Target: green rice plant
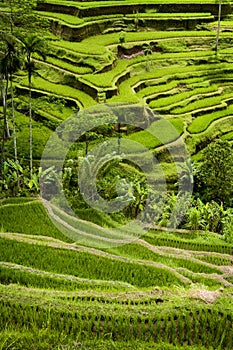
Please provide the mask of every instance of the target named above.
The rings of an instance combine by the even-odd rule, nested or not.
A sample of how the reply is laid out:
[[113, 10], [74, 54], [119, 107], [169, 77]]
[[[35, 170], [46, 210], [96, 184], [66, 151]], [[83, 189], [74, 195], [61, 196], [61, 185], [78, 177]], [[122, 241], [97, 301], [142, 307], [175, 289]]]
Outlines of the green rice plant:
[[118, 19], [123, 18], [123, 14], [112, 14], [114, 15], [108, 14], [110, 15], [104, 14], [99, 16], [85, 17], [80, 18], [80, 17], [73, 15], [62, 13], [57, 12], [41, 11], [37, 11], [37, 12], [40, 16], [47, 17], [50, 19], [54, 19], [60, 21], [58, 22], [66, 23], [73, 26], [79, 26], [84, 24], [85, 23], [95, 22], [100, 21], [106, 20], [120, 18]]
[[[97, 75], [92, 76], [87, 74], [84, 79], [91, 83], [101, 87], [109, 87], [111, 86], [110, 82], [116, 81], [117, 77], [121, 76], [127, 73], [127, 69], [134, 65], [146, 60], [146, 57], [143, 56], [132, 61], [124, 61], [126, 60], [117, 61], [117, 64], [113, 70], [108, 72]], [[179, 76], [183, 78], [185, 74], [190, 78], [191, 74], [197, 74], [201, 75], [202, 70], [205, 70], [207, 75], [209, 66], [203, 65], [198, 67], [198, 72], [195, 66], [191, 67], [180, 66], [170, 67], [165, 67], [159, 68], [143, 75], [143, 80], [150, 79], [158, 78], [166, 76], [166, 80], [171, 76], [173, 76], [173, 80]], [[141, 81], [141, 75], [132, 78], [132, 81], [130, 81], [131, 86], [137, 82], [137, 81]], [[215, 70], [219, 67], [216, 65], [213, 70]]]
[[169, 330], [170, 331], [169, 327], [170, 323], [168, 319], [168, 316], [166, 315], [163, 320], [163, 339], [165, 342], [170, 343], [169, 339], [170, 335], [170, 334]]
[[[68, 97], [78, 101], [80, 106], [86, 107], [94, 105], [96, 103], [89, 95], [84, 92], [71, 87], [70, 86], [52, 83], [39, 77], [33, 77], [32, 80], [32, 87], [38, 90], [47, 91], [55, 94], [59, 96]], [[25, 79], [23, 80], [19, 83], [23, 86], [27, 86], [27, 80]]]
[[[153, 149], [163, 144], [165, 144], [174, 141], [177, 137], [177, 135], [182, 134], [184, 125], [182, 120], [177, 118], [173, 118], [175, 119], [170, 119], [169, 122], [174, 128], [175, 129], [171, 128], [168, 131], [168, 122], [164, 120], [159, 120], [152, 123], [150, 127], [149, 127], [145, 130], [134, 133], [126, 137], [129, 139], [140, 143], [149, 149]], [[159, 135], [163, 138], [162, 139], [158, 139], [153, 135]]]
[[[136, 75], [131, 77], [124, 81], [120, 84], [119, 88], [120, 96], [115, 96], [109, 101], [112, 102], [120, 101], [128, 96], [131, 102], [137, 101], [132, 89], [140, 82], [144, 82], [146, 83], [152, 81], [154, 85], [158, 86], [158, 93], [161, 88], [163, 92], [169, 90], [171, 82], [166, 83], [171, 79], [178, 82], [178, 78], [181, 81], [187, 80], [187, 83], [191, 79], [197, 82], [197, 78], [190, 78], [193, 77], [201, 77], [202, 80], [204, 76], [208, 77], [212, 76], [221, 69], [225, 65], [219, 64], [214, 65], [199, 65], [197, 70], [196, 65], [192, 66], [184, 66], [180, 65], [179, 68], [177, 66], [165, 67], [158, 68], [155, 70], [143, 74], [143, 81], [140, 75]], [[215, 91], [214, 88], [207, 86], [203, 91], [206, 89], [211, 91]], [[142, 93], [136, 97], [143, 98], [144, 94], [142, 89]], [[141, 57], [140, 61], [138, 58], [133, 61], [136, 62], [144, 61]], [[153, 108], [153, 100], [150, 104], [150, 107]], [[159, 100], [155, 102], [155, 108]], [[131, 67], [128, 63], [128, 69]], [[157, 91], [155, 87], [155, 95]], [[111, 77], [109, 74], [109, 80]], [[165, 107], [166, 105], [165, 101], [164, 103]], [[152, 57], [153, 60], [153, 54]]]
[[[227, 134], [227, 133], [231, 128], [232, 120], [231, 116], [224, 118], [220, 118], [213, 123], [204, 131], [198, 134], [192, 134], [192, 138], [190, 138], [186, 139], [186, 144], [189, 151], [193, 156], [192, 155], [193, 160], [199, 161], [202, 157], [201, 152], [202, 145], [205, 144], [207, 139], [214, 139], [220, 137], [220, 139], [223, 134]], [[200, 151], [195, 151], [200, 148]]]
[[43, 109], [40, 108], [36, 108], [36, 112], [41, 115], [45, 117], [46, 119], [51, 120], [55, 122], [59, 122], [63, 121], [74, 114], [74, 110], [70, 108], [63, 108], [62, 111], [60, 110], [53, 109], [53, 106], [50, 106], [49, 114], [48, 111], [47, 113], [48, 109], [46, 106], [42, 106]]
[[[217, 91], [218, 87], [215, 85], [211, 85], [211, 86], [204, 88], [199, 88], [189, 91], [187, 91], [183, 92], [178, 90], [176, 94], [166, 97], [158, 99], [160, 100], [150, 102], [150, 107], [154, 109], [158, 107], [163, 107], [172, 105], [177, 104], [181, 101], [180, 105], [183, 105], [182, 101], [183, 101], [187, 100], [192, 101], [192, 99], [199, 98], [203, 95], [203, 98], [207, 93], [211, 92], [215, 92], [218, 93]], [[173, 113], [175, 113], [174, 111], [173, 109]]]
[[[106, 230], [101, 227], [96, 226], [98, 225], [93, 225], [87, 221], [81, 220], [77, 218], [74, 218], [71, 216], [66, 215], [61, 213], [55, 209], [54, 212], [57, 216], [73, 227], [81, 231], [82, 231], [85, 240], [85, 235], [92, 235], [93, 237], [93, 241], [95, 240], [95, 236], [96, 236], [98, 240], [98, 237], [103, 237], [111, 238], [114, 234], [115, 232], [107, 229]], [[120, 231], [116, 231], [116, 240], [118, 238], [124, 239], [124, 233], [120, 233]], [[95, 213], [92, 209], [91, 211], [93, 215]], [[115, 227], [117, 225], [114, 221]], [[85, 210], [82, 211], [85, 212]]]
[[[184, 37], [188, 38], [197, 37], [214, 37], [214, 33], [203, 31], [166, 31], [160, 31], [156, 32], [127, 32], [125, 36], [125, 42], [141, 42], [161, 39], [178, 38]], [[108, 34], [87, 38], [82, 41], [83, 44], [90, 44], [98, 42], [100, 46], [101, 45], [106, 46], [116, 44], [118, 44], [119, 40], [118, 32], [112, 34]]]
[[156, 100], [160, 98], [160, 93], [162, 97], [163, 96], [166, 94], [168, 95], [170, 94], [171, 95], [177, 91], [179, 91], [175, 89], [178, 84], [178, 82], [176, 81], [172, 81], [166, 84], [156, 85], [157, 84], [153, 85], [152, 84], [148, 86], [143, 89], [139, 90], [136, 94], [139, 99], [145, 98], [151, 100]]
[[185, 277], [189, 278], [192, 282], [193, 283], [197, 285], [203, 286], [203, 285], [211, 289], [216, 289], [224, 286], [222, 284], [214, 278], [201, 276], [201, 274], [192, 274], [188, 272], [182, 272], [182, 275]]
[[219, 96], [213, 96], [215, 97], [211, 97], [203, 98], [201, 99], [190, 103], [183, 107], [179, 107], [172, 110], [172, 113], [175, 114], [184, 114], [190, 112], [194, 112], [192, 111], [202, 109], [204, 110], [209, 107], [216, 106], [221, 104], [223, 107], [227, 107], [227, 105], [221, 101], [221, 97]]
[[199, 260], [207, 262], [218, 266], [222, 266], [224, 265], [226, 266], [231, 264], [231, 260], [228, 258], [212, 254], [210, 255], [206, 255], [200, 256], [202, 255], [196, 255], [196, 258], [200, 259]]
[[85, 289], [85, 285], [81, 282], [77, 283], [74, 281], [68, 279], [49, 276], [47, 275], [41, 275], [27, 271], [23, 271], [19, 269], [14, 269], [10, 267], [0, 266], [0, 283], [6, 285], [14, 283], [28, 287], [39, 288], [51, 289], [66, 290], [70, 290]]
[[[44, 328], [49, 329], [50, 333], [54, 329], [69, 335], [70, 339], [77, 338], [77, 331], [79, 335], [78, 339], [87, 344], [86, 341], [94, 338], [103, 339], [104, 334], [106, 339], [112, 340], [115, 335], [111, 331], [117, 320], [117, 326], [118, 345], [121, 350], [120, 343], [126, 339], [131, 343], [131, 350], [135, 349], [136, 342], [141, 336], [146, 338], [146, 327], [143, 335], [131, 330], [136, 326], [139, 330], [143, 322], [145, 326], [152, 323], [155, 325], [156, 344], [147, 342], [137, 342], [149, 349], [161, 349], [165, 350], [170, 349], [179, 349], [179, 346], [175, 347], [171, 344], [166, 343], [164, 331], [167, 329], [170, 334], [173, 320], [177, 320], [177, 331], [176, 336], [180, 336], [187, 323], [193, 324], [192, 319], [196, 316], [200, 322], [199, 328], [201, 340], [201, 344], [215, 337], [215, 330], [219, 323], [219, 318], [223, 314], [227, 315], [223, 319], [227, 325], [227, 332], [224, 332], [224, 336], [216, 343], [215, 350], [222, 341], [228, 341], [231, 334], [229, 327], [232, 320], [232, 312], [228, 310], [223, 312], [220, 307], [196, 305], [192, 308], [190, 306], [179, 308], [180, 307], [172, 308], [168, 306], [164, 310], [160, 308], [156, 308], [151, 315], [147, 316], [135, 314], [135, 310], [128, 311], [127, 309], [113, 310], [109, 317], [109, 310], [95, 309], [95, 304], [86, 304], [81, 306], [74, 303], [68, 304], [65, 303], [53, 293], [53, 298], [48, 300], [44, 291], [39, 298], [35, 298], [29, 290], [26, 294], [32, 298], [26, 298], [23, 291], [19, 292], [15, 295], [5, 288], [1, 288], [1, 296], [0, 300], [1, 308], [0, 327], [3, 328], [6, 321], [15, 322], [15, 330], [23, 329], [28, 330], [32, 328], [38, 330]], [[193, 342], [193, 336], [192, 332], [190, 339], [185, 332], [180, 344], [185, 350], [187, 342]], [[192, 347], [186, 347], [194, 350], [203, 348], [194, 342]], [[97, 333], [99, 318], [101, 321], [101, 327], [103, 331]], [[122, 343], [122, 350], [128, 348], [126, 343]], [[202, 329], [205, 329], [207, 334], [203, 336]], [[151, 322], [147, 319], [151, 317]], [[20, 296], [24, 296], [23, 298], [19, 299]]]
[[36, 13], [40, 15], [41, 16], [47, 17], [50, 19], [56, 19], [62, 22], [64, 22], [73, 25], [79, 25], [84, 23], [84, 19], [76, 16], [69, 15], [64, 13], [60, 13], [44, 11], [37, 11]]
[[158, 317], [155, 323], [155, 330], [156, 338], [156, 342], [160, 343], [162, 339], [160, 338], [162, 338], [161, 335], [161, 330], [162, 326], [160, 317]]
[[[181, 18], [199, 18], [205, 18], [205, 17], [214, 19], [214, 16], [211, 15], [211, 13], [206, 13], [202, 12], [198, 13], [177, 13], [179, 12], [173, 13], [166, 13], [154, 12], [146, 11], [148, 12], [138, 14], [139, 17], [142, 18]], [[127, 14], [126, 17], [133, 18], [137, 15], [133, 14]]]
[[230, 106], [223, 110], [220, 110], [209, 114], [201, 115], [195, 118], [191, 124], [189, 125], [188, 130], [191, 133], [199, 133], [205, 131], [213, 121], [218, 120], [218, 119], [227, 117], [232, 115], [233, 111], [233, 107], [231, 104]]
[[0, 206], [0, 224], [4, 224], [4, 228], [6, 232], [15, 232], [33, 235], [42, 235], [51, 237], [59, 239], [63, 241], [70, 241], [67, 237], [62, 234], [54, 225], [49, 218], [47, 213], [41, 202], [35, 201], [28, 203], [20, 199], [18, 204], [11, 201], [9, 207], [6, 202], [3, 203], [7, 205]]
[[13, 205], [26, 203], [35, 201], [38, 199], [34, 197], [12, 197], [10, 198], [5, 198], [0, 201], [0, 207], [7, 204]]
[[[65, 274], [72, 274], [79, 277], [94, 279], [111, 280], [123, 281], [139, 287], [148, 287], [152, 285], [159, 285], [184, 284], [177, 277], [167, 270], [151, 266], [146, 266], [133, 262], [124, 262], [119, 260], [92, 254], [84, 251], [76, 250], [76, 251], [65, 249], [55, 249], [42, 245], [30, 244], [2, 238], [0, 240], [1, 249], [0, 256], [2, 261], [25, 265], [51, 272]], [[43, 255], [43, 259], [39, 258]]]
[[131, 243], [117, 248], [106, 249], [113, 254], [140, 259], [152, 261], [176, 268], [179, 267], [183, 267], [191, 271], [198, 273], [204, 273], [209, 274], [214, 273], [219, 274], [221, 273], [218, 269], [204, 265], [198, 262], [195, 262], [189, 259], [185, 259], [178, 257], [174, 257], [167, 255], [158, 254], [153, 252], [147, 248], [140, 245]]
[[0, 268], [0, 283], [4, 285], [8, 285], [13, 283], [30, 288], [50, 289], [54, 290], [67, 291], [87, 290], [92, 291], [103, 291], [114, 292], [118, 291], [135, 290], [131, 286], [126, 284], [115, 281], [113, 283], [109, 282], [93, 280], [75, 278], [68, 275], [54, 275], [50, 273], [46, 273], [45, 271], [36, 270], [32, 271], [32, 270], [19, 265], [14, 265], [1, 263]]
[[[74, 6], [82, 8], [90, 8], [98, 6], [106, 6], [106, 1], [107, 0], [103, 1], [84, 2], [80, 4], [78, 3], [77, 5], [77, 1], [65, 0], [56, 0], [56, 3], [65, 5]], [[151, 0], [147, 0], [143, 3], [146, 4], [160, 4], [162, 3], [158, 0], [153, 1]], [[129, 2], [128, 1], [124, 1], [124, 4], [129, 5], [134, 4], [138, 4], [138, 0], [134, 0]], [[119, 1], [114, 1], [107, 5], [110, 6], [108, 7], [119, 5]], [[199, 3], [198, 0], [187, 0], [188, 3], [193, 1], [193, 3]], [[54, 0], [47, 0], [47, 3], [54, 3]], [[174, 3], [176, 4], [177, 2], [174, 0], [170, 0], [172, 4]], [[206, 0], [206, 3], [212, 3], [212, 0]], [[182, 0], [179, 0], [178, 3], [183, 3], [182, 2]]]
[[174, 232], [173, 234], [169, 234], [167, 235], [163, 233], [162, 235], [155, 236], [147, 235], [143, 237], [148, 243], [152, 244], [152, 245], [177, 247], [177, 248], [193, 250], [200, 251], [208, 251], [220, 253], [232, 254], [233, 250], [233, 245], [227, 244], [222, 240], [218, 238], [214, 239], [212, 242], [208, 242], [209, 238], [207, 241], [203, 236], [203, 238], [199, 237], [199, 241], [197, 240], [188, 239], [188, 238], [184, 239], [174, 237]]
[[222, 136], [221, 137], [222, 140], [226, 140], [230, 141], [233, 140], [233, 131], [230, 131], [226, 133]]
[[63, 60], [52, 57], [47, 57], [46, 62], [50, 63], [54, 66], [52, 67], [58, 67], [67, 71], [70, 72], [80, 75], [87, 74], [92, 72], [92, 70], [90, 67], [80, 66], [79, 66], [76, 64], [69, 63]]
[[120, 225], [117, 222], [117, 218], [115, 221], [114, 218], [114, 214], [113, 217], [111, 217], [107, 214], [103, 212], [101, 212], [92, 208], [83, 209], [79, 209], [75, 208], [75, 212], [79, 218], [84, 220], [92, 222], [102, 227], [104, 227], [109, 228], [107, 227], [114, 228]]
[[100, 88], [103, 88], [112, 87], [114, 83], [118, 78], [124, 74], [126, 74], [126, 69], [129, 63], [126, 61], [120, 60], [122, 61], [117, 61], [116, 66], [110, 71], [103, 73], [92, 75], [88, 74], [83, 77], [82, 80], [90, 83]]
[[93, 42], [91, 46], [90, 46], [85, 42], [71, 42], [63, 40], [58, 40], [60, 41], [54, 41], [53, 40], [52, 45], [58, 48], [62, 48], [70, 50], [71, 52], [84, 54], [89, 56], [90, 55], [94, 55], [94, 56], [98, 55], [102, 55], [106, 54], [106, 50], [104, 46]]

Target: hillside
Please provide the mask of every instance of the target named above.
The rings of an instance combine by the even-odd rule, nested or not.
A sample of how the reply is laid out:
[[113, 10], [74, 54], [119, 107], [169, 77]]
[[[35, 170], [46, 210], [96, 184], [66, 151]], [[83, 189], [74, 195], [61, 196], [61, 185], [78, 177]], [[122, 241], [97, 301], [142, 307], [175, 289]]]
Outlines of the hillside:
[[[223, 201], [219, 200], [221, 176], [217, 177], [214, 196], [206, 202], [205, 185], [193, 183], [208, 146], [218, 141], [227, 142], [229, 150], [233, 143], [233, 37], [232, 2], [223, 0], [219, 19], [219, 3], [212, 0], [162, 0], [146, 0], [84, 1], [52, 0], [38, 1], [34, 9], [26, 7], [32, 1], [0, 3], [1, 24], [0, 67], [1, 92], [0, 115], [1, 140], [0, 207], [0, 350], [14, 350], [72, 350], [76, 349], [163, 350], [211, 350], [233, 349], [233, 264], [232, 177], [226, 185]], [[29, 59], [24, 50], [33, 38], [34, 20], [42, 51], [36, 46]], [[20, 62], [13, 70], [12, 63], [19, 48]], [[33, 14], [30, 30], [24, 22]], [[221, 172], [230, 174], [230, 164]], [[9, 57], [13, 57], [8, 66], [3, 64]]]

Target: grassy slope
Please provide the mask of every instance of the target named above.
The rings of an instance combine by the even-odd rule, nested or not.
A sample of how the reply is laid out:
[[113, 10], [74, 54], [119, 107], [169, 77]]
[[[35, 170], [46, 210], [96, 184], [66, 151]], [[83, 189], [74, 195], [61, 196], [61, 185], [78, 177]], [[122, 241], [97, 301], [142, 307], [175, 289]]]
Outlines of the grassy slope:
[[[38, 201], [28, 202], [19, 199], [0, 202], [0, 241], [1, 245], [0, 286], [1, 319], [0, 348], [5, 349], [149, 349], [173, 350], [179, 347], [188, 350], [201, 350], [207, 347], [214, 349], [232, 349], [233, 344], [232, 323], [233, 318], [232, 295], [232, 247], [214, 235], [197, 233], [183, 234], [160, 231], [148, 232], [140, 239], [131, 244], [109, 249], [93, 250], [74, 244], [56, 228], [47, 216], [45, 209]], [[230, 97], [231, 91], [232, 50], [221, 40], [220, 61], [215, 63], [211, 49], [215, 36], [216, 23], [213, 23], [213, 31], [185, 31], [126, 33], [126, 45], [131, 46], [156, 40], [165, 52], [151, 55], [152, 71], [148, 72], [148, 58], [142, 57], [119, 61], [109, 72], [90, 74], [90, 68], [81, 66], [84, 62], [97, 71], [113, 62], [112, 52], [119, 43], [119, 33], [87, 38], [79, 44], [56, 40], [51, 46], [60, 50], [59, 59], [50, 58], [47, 63], [64, 78], [76, 74], [79, 80], [101, 89], [118, 85], [117, 80], [128, 71], [131, 77], [119, 84], [119, 94], [108, 101], [128, 101], [137, 102], [143, 99], [153, 107], [165, 108], [162, 112], [174, 121], [178, 132], [189, 136], [189, 148], [193, 154], [197, 145], [209, 135], [222, 135], [232, 141], [231, 106], [206, 112], [205, 94], [227, 87], [228, 91], [217, 97], [208, 97], [210, 108]], [[50, 93], [75, 99], [81, 108], [97, 103], [87, 93], [51, 80], [34, 78], [35, 87], [43, 93]], [[87, 7], [106, 4], [106, 2], [85, 2], [55, 1], [67, 5]], [[72, 24], [79, 24], [84, 20], [63, 15], [61, 19]], [[154, 148], [161, 144], [147, 138], [147, 147]], [[200, 44], [205, 39], [209, 40], [207, 45], [203, 44], [201, 51], [194, 47], [196, 42]], [[142, 140], [145, 135], [141, 132], [130, 137]], [[135, 87], [142, 83], [147, 85], [137, 92]], [[199, 111], [199, 115], [191, 115], [194, 106]], [[231, 33], [222, 34], [222, 38], [230, 38]], [[224, 26], [232, 26], [232, 22], [224, 22]], [[26, 87], [27, 81], [23, 80], [21, 84]], [[117, 5], [128, 2], [116, 1]], [[225, 288], [221, 293], [219, 287]], [[74, 61], [77, 65], [72, 67]]]
[[[41, 204], [36, 200], [13, 199], [1, 202], [0, 210], [1, 244], [0, 284], [1, 320], [1, 331], [0, 344], [9, 344], [9, 339], [16, 341], [18, 336], [18, 349], [29, 349], [29, 345], [24, 345], [27, 337], [29, 343], [33, 335], [37, 341], [34, 349], [43, 349], [56, 342], [59, 332], [63, 333], [58, 344], [74, 344], [78, 342], [85, 348], [94, 349], [101, 345], [104, 350], [114, 346], [118, 349], [127, 348], [143, 349], [143, 341], [148, 341], [147, 349], [170, 349], [171, 345], [152, 345], [151, 341], [158, 343], [162, 341], [185, 345], [190, 349], [201, 349], [201, 345], [211, 344], [215, 350], [220, 342], [219, 333], [215, 333], [215, 327], [227, 327], [228, 332], [220, 337], [225, 349], [230, 349], [232, 337], [228, 322], [224, 321], [225, 314], [229, 321], [233, 316], [230, 296], [233, 292], [233, 286], [228, 282], [233, 276], [229, 269], [233, 262], [231, 254], [220, 254], [224, 241], [212, 234], [184, 233], [168, 233], [161, 231], [149, 232], [139, 239], [130, 244], [104, 250], [87, 248], [69, 243], [52, 224]], [[167, 245], [168, 239], [180, 242], [187, 241], [186, 250], [178, 250]], [[207, 333], [198, 340], [194, 334], [209, 321], [209, 314], [212, 320]], [[215, 246], [215, 252], [210, 253], [201, 249], [207, 244], [211, 247]], [[183, 319], [187, 323], [186, 336], [182, 329]], [[163, 246], [157, 245], [158, 238], [165, 238]], [[27, 214], [27, 220], [33, 225], [27, 225], [21, 221]], [[13, 330], [11, 326], [13, 319], [17, 321], [17, 327]], [[192, 313], [199, 315], [194, 324]], [[159, 327], [161, 331], [153, 332], [154, 327]], [[212, 304], [205, 304], [213, 299], [217, 300]], [[218, 314], [220, 310], [223, 315], [220, 321]], [[187, 336], [194, 326], [195, 332]], [[8, 326], [3, 326], [7, 316]], [[224, 288], [223, 293], [218, 292], [220, 287]], [[178, 331], [173, 331], [175, 323]], [[101, 343], [103, 336], [106, 341]], [[201, 294], [200, 290], [207, 290]]]

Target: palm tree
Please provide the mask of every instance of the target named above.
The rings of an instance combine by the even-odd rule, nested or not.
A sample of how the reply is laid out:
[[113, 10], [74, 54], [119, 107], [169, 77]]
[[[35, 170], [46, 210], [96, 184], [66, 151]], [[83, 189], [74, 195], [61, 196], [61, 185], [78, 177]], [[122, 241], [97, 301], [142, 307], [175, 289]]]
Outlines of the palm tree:
[[13, 133], [14, 145], [14, 154], [16, 164], [18, 162], [17, 153], [17, 144], [16, 131], [14, 103], [14, 98], [13, 79], [13, 75], [20, 67], [20, 56], [19, 51], [17, 45], [17, 39], [11, 36], [9, 36], [5, 38], [5, 41], [7, 49], [6, 56], [5, 55], [6, 60], [7, 70], [9, 75], [10, 85], [11, 96], [12, 116]]
[[0, 60], [0, 77], [1, 91], [3, 110], [3, 125], [1, 139], [2, 137], [1, 144], [1, 148], [0, 167], [0, 178], [2, 178], [2, 170], [4, 161], [4, 157], [5, 143], [6, 139], [10, 137], [8, 122], [7, 117], [7, 91], [8, 89], [5, 81], [6, 76], [4, 70], [4, 66], [3, 57], [1, 57]]
[[[5, 47], [1, 47], [0, 55], [0, 75], [1, 91], [3, 110], [3, 128], [2, 133], [1, 154], [1, 165], [0, 163], [1, 168], [0, 170], [1, 172], [3, 162], [4, 160], [4, 155], [5, 141], [10, 138], [10, 133], [8, 120], [7, 115], [7, 99], [9, 84], [8, 63], [8, 56], [7, 51], [5, 45], [3, 46]], [[4, 40], [2, 40], [3, 45], [4, 44]]]
[[26, 59], [26, 68], [28, 73], [29, 95], [29, 116], [30, 124], [29, 129], [30, 137], [29, 135], [30, 151], [30, 173], [32, 177], [32, 163], [33, 159], [32, 150], [32, 141], [33, 137], [32, 128], [32, 98], [31, 94], [32, 82], [32, 76], [35, 70], [35, 65], [32, 56], [35, 52], [36, 53], [45, 60], [46, 56], [45, 51], [46, 53], [45, 43], [42, 39], [35, 34], [31, 33], [25, 37], [21, 39], [23, 46], [23, 52], [25, 53]]
[[218, 19], [218, 24], [216, 37], [216, 41], [214, 49], [216, 51], [216, 55], [217, 53], [219, 40], [220, 34], [220, 28], [221, 18], [221, 14], [222, 0], [219, 0], [219, 4]]
[[7, 116], [7, 97], [9, 85], [8, 63], [8, 56], [6, 51], [5, 48], [3, 52], [2, 50], [0, 53], [1, 54], [0, 61], [0, 71], [1, 87], [1, 91], [3, 107], [4, 127], [4, 132], [5, 138], [3, 139], [10, 138], [10, 134]]
[[7, 117], [7, 96], [8, 92], [9, 82], [10, 81], [11, 100], [12, 112], [12, 118], [14, 150], [14, 154], [15, 162], [18, 163], [17, 152], [16, 128], [15, 121], [14, 104], [13, 81], [13, 75], [20, 67], [20, 63], [19, 52], [17, 48], [17, 42], [15, 38], [9, 35], [4, 37], [5, 49], [1, 59], [0, 67], [0, 71], [2, 90], [3, 108], [4, 124], [2, 140], [2, 149], [1, 164], [4, 160], [4, 155], [5, 139], [10, 137], [10, 135]]

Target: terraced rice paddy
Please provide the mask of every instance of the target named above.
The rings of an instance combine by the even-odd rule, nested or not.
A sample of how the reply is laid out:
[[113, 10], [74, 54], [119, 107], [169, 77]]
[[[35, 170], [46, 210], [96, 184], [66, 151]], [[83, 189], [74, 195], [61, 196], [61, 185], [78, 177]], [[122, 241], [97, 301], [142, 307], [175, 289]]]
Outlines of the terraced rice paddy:
[[[5, 200], [1, 202], [0, 215], [1, 231], [0, 235], [1, 323], [2, 336], [8, 334], [6, 345], [23, 328], [23, 332], [19, 337], [19, 344], [26, 337], [36, 337], [35, 330], [42, 330], [53, 335], [56, 343], [56, 334], [61, 332], [67, 335], [70, 343], [80, 342], [83, 347], [88, 344], [94, 349], [101, 344], [103, 348], [110, 349], [112, 343], [117, 348], [141, 349], [144, 345], [148, 348], [169, 349], [169, 343], [189, 349], [202, 348], [231, 349], [233, 340], [232, 327], [233, 260], [232, 256], [233, 245], [228, 244], [216, 234], [180, 230], [169, 232], [158, 230], [143, 232], [141, 238], [129, 244], [107, 249], [94, 249], [83, 246], [69, 240], [57, 230], [49, 219], [40, 200], [29, 199]], [[14, 324], [14, 330], [9, 326]]]
[[[1, 305], [0, 326], [0, 349], [182, 349], [233, 349], [233, 343], [233, 256], [233, 245], [225, 242], [221, 236], [213, 233], [179, 230], [167, 231], [160, 228], [141, 232], [140, 238], [129, 244], [104, 249], [87, 247], [65, 236], [53, 225], [39, 199], [32, 198], [24, 199], [17, 198], [0, 201], [0, 301]], [[213, 50], [216, 38], [218, 4], [212, 0], [162, 1], [80, 1], [50, 0], [39, 3], [37, 13], [50, 20], [52, 33], [48, 34], [49, 49], [45, 62], [34, 56], [37, 72], [32, 81], [34, 120], [34, 159], [39, 160], [47, 139], [54, 129], [76, 111], [104, 103], [133, 103], [148, 106], [174, 126], [180, 139], [184, 140], [193, 159], [198, 159], [200, 153], [207, 143], [217, 138], [233, 141], [233, 70], [232, 3], [223, 1], [220, 39], [217, 53]], [[175, 169], [167, 158], [165, 150], [177, 140], [169, 134], [164, 144], [157, 140], [149, 138], [145, 130], [130, 132], [121, 136], [142, 143], [163, 163], [168, 182], [174, 183]], [[19, 130], [19, 153], [23, 154], [28, 133], [23, 109], [27, 100], [25, 93], [28, 89], [27, 77], [21, 72], [14, 82], [18, 94], [16, 120]], [[93, 233], [93, 224], [79, 220], [80, 231]], [[158, 121], [150, 126], [164, 133], [162, 126]], [[110, 235], [109, 229], [95, 226], [104, 235]]]
[[[51, 20], [52, 30], [56, 36], [51, 36], [49, 42], [50, 47], [46, 62], [36, 60], [39, 76], [32, 80], [36, 95], [54, 95], [64, 100], [67, 106], [78, 109], [86, 108], [99, 103], [128, 103], [145, 104], [167, 120], [180, 119], [185, 124], [180, 135], [187, 143], [189, 152], [193, 155], [199, 151], [207, 138], [226, 137], [225, 129], [230, 129], [232, 124], [232, 69], [233, 65], [231, 14], [230, 3], [223, 3], [221, 29], [218, 54], [214, 53], [216, 34], [218, 6], [210, 1], [200, 5], [199, 1], [186, 3], [188, 11], [184, 12], [180, 11], [182, 2], [175, 5], [173, 2], [159, 4], [151, 1], [130, 3], [123, 1], [109, 4], [104, 2], [47, 1], [38, 5], [39, 14]], [[40, 110], [39, 111], [43, 120], [49, 119], [58, 126], [60, 119]], [[27, 86], [27, 79], [19, 79], [18, 90], [23, 91]], [[171, 27], [173, 18], [180, 24]], [[161, 20], [165, 22], [163, 26], [157, 22]], [[231, 141], [231, 132], [227, 137]], [[152, 148], [156, 148], [156, 144], [151, 144]]]

